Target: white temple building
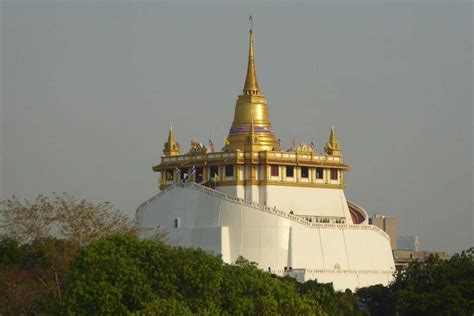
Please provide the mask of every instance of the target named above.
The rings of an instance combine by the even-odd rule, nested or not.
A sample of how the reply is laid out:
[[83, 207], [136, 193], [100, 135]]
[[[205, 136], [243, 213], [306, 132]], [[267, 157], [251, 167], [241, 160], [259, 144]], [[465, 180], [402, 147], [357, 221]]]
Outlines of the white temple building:
[[318, 154], [313, 144], [295, 144], [289, 149], [283, 149], [271, 126], [265, 96], [261, 94], [257, 80], [254, 60], [253, 33], [251, 28], [250, 36], [247, 74], [242, 95], [238, 96], [232, 126], [221, 150], [216, 150], [209, 139], [209, 147], [193, 140], [187, 154], [176, 141], [171, 127], [160, 163], [153, 167], [153, 171], [160, 173], [160, 192], [145, 202], [137, 209], [136, 216], [142, 226], [159, 227], [168, 231], [171, 239], [186, 247], [198, 247], [220, 254], [225, 262], [232, 263], [240, 256], [257, 263], [261, 269], [280, 275], [291, 275], [302, 281], [313, 279], [326, 283], [331, 282], [337, 290], [351, 289], [378, 284], [387, 284], [392, 280], [395, 269], [389, 237], [384, 231], [368, 223], [368, 214], [359, 206], [345, 199], [344, 172], [349, 170], [350, 166], [344, 163], [341, 148], [333, 126], [323, 152]]

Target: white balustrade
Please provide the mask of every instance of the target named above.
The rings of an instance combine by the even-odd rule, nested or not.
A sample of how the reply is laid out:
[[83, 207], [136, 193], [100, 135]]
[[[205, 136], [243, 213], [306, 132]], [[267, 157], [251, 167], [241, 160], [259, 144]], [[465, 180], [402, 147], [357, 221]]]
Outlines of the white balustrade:
[[[137, 210], [137, 216], [139, 211], [139, 210], [167, 192], [179, 187], [184, 188], [191, 188], [216, 197], [227, 200], [231, 202], [247, 206], [262, 211], [268, 212], [302, 224], [309, 227], [318, 228], [331, 228], [354, 229], [372, 230], [382, 235], [388, 240], [390, 240], [388, 234], [376, 226], [359, 224], [345, 224], [345, 222], [345, 218], [339, 217], [330, 217], [326, 216], [324, 217], [312, 216], [296, 215], [280, 210], [275, 207], [273, 208], [227, 194], [210, 188], [193, 182], [187, 182], [177, 185], [175, 184], [171, 185], [140, 205]], [[316, 222], [307, 220], [306, 218], [314, 219]], [[324, 220], [328, 220], [330, 222], [321, 222]], [[344, 222], [340, 223], [336, 222], [341, 220]]]

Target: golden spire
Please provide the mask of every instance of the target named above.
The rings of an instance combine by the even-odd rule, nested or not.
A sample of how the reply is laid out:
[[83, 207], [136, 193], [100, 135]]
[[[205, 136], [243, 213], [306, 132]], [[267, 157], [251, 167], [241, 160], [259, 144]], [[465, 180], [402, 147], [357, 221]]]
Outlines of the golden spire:
[[163, 153], [166, 156], [175, 156], [180, 154], [181, 153], [181, 149], [179, 145], [177, 144], [175, 140], [174, 135], [172, 124], [170, 124], [168, 139], [164, 146]]
[[253, 31], [253, 20], [251, 15], [249, 18], [251, 25], [249, 32], [250, 33], [249, 38], [249, 45], [248, 64], [247, 73], [243, 91], [244, 94], [259, 94], [259, 87], [257, 79], [254, 58], [254, 54]]
[[248, 68], [242, 96], [238, 96], [235, 108], [234, 119], [228, 137], [229, 144], [226, 148], [228, 151], [243, 150], [247, 141], [250, 130], [250, 125], [253, 125], [255, 137], [258, 137], [258, 144], [256, 144], [254, 149], [257, 151], [265, 151], [280, 150], [279, 144], [273, 132], [269, 118], [267, 103], [264, 95], [260, 94], [259, 86], [256, 77], [254, 57], [253, 30], [253, 21], [250, 16], [251, 27], [250, 30], [249, 45]]
[[331, 130], [329, 138], [327, 142], [326, 141], [325, 153], [329, 155], [340, 156], [342, 156], [340, 145], [336, 137], [335, 128], [333, 123]]

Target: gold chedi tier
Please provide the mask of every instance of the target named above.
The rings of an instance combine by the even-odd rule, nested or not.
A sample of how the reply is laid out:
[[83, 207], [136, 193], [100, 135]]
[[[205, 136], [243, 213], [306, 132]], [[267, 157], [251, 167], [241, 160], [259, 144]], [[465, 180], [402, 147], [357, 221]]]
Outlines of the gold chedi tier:
[[176, 156], [181, 154], [181, 149], [179, 145], [175, 140], [172, 125], [170, 125], [168, 140], [164, 145], [163, 154], [166, 156]]
[[251, 148], [256, 151], [265, 151], [279, 150], [279, 144], [272, 129], [269, 117], [267, 103], [264, 95], [260, 94], [259, 86], [257, 81], [254, 57], [253, 30], [250, 28], [248, 65], [246, 78], [242, 95], [238, 96], [235, 108], [234, 119], [230, 130], [228, 139], [229, 143], [226, 145], [225, 150], [230, 151], [241, 150], [245, 150], [245, 146], [250, 130], [252, 124], [257, 141]]
[[336, 156], [342, 156], [342, 151], [339, 142], [336, 137], [335, 129], [334, 125], [332, 125], [330, 135], [325, 147], [325, 152], [327, 155]]

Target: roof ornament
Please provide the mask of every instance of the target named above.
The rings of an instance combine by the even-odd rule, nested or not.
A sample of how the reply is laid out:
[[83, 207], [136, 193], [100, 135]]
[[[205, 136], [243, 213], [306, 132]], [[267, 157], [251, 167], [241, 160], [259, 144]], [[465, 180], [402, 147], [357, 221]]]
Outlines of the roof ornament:
[[310, 146], [312, 145], [303, 144], [299, 144], [301, 145], [297, 145], [295, 149], [293, 151], [300, 153], [314, 153], [314, 147]]
[[173, 129], [171, 122], [170, 125], [168, 138], [168, 140], [164, 145], [163, 154], [166, 156], [175, 156], [180, 154], [181, 153], [181, 149], [179, 144], [175, 141]]
[[325, 154], [330, 155], [338, 156], [342, 156], [342, 153], [339, 142], [336, 137], [335, 128], [334, 123], [331, 128], [330, 136], [326, 144], [325, 150]]
[[208, 152], [208, 148], [206, 146], [199, 142], [200, 143], [195, 142], [194, 144], [192, 141], [192, 146], [189, 152], [191, 154], [197, 154], [206, 153]]

